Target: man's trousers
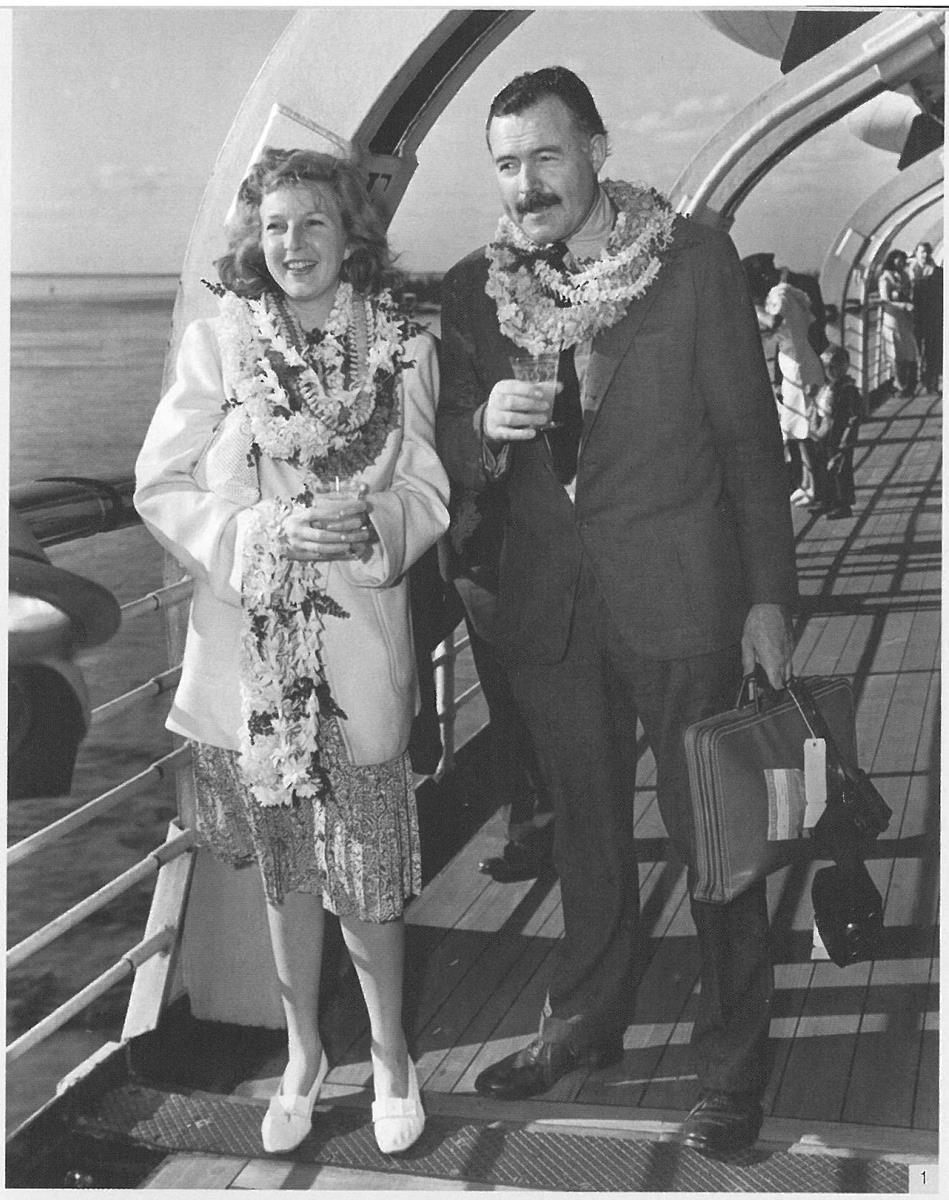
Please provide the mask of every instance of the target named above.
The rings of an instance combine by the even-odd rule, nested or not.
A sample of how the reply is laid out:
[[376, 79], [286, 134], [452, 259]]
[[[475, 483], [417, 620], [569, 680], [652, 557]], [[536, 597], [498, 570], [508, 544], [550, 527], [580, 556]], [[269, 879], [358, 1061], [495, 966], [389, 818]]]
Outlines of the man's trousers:
[[[549, 1040], [568, 1037], [579, 1045], [598, 1043], [624, 1030], [632, 1017], [636, 985], [643, 972], [645, 941], [640, 925], [638, 873], [633, 831], [636, 727], [639, 718], [657, 761], [657, 798], [665, 827], [681, 859], [691, 865], [694, 836], [682, 735], [689, 724], [734, 706], [742, 678], [739, 647], [679, 660], [654, 660], [633, 652], [612, 620], [588, 564], [583, 564], [567, 651], [557, 664], [517, 664], [512, 671], [512, 685], [530, 730], [557, 819], [554, 856], [561, 883], [565, 932], [556, 954], [541, 1034]], [[773, 983], [765, 884], [761, 882], [725, 906], [691, 901], [701, 960], [701, 997], [691, 1045], [701, 1087], [733, 1091], [763, 1091], [769, 1074], [768, 1034]]]

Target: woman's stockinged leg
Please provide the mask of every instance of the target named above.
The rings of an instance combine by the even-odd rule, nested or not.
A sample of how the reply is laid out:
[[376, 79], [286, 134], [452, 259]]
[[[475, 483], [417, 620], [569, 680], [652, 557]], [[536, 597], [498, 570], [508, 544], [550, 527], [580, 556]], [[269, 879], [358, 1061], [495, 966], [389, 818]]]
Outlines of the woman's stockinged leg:
[[408, 1096], [408, 1053], [402, 1021], [404, 953], [404, 923], [402, 918], [382, 923], [371, 923], [349, 916], [339, 918], [344, 939], [356, 970], [369, 1015], [372, 1041], [374, 1088], [377, 1099]]
[[305, 1096], [314, 1085], [322, 1056], [322, 1046], [318, 1025], [319, 993], [324, 931], [324, 912], [320, 896], [290, 891], [281, 904], [266, 904], [272, 946], [288, 1030], [288, 1066], [284, 1078], [284, 1092], [289, 1095]]

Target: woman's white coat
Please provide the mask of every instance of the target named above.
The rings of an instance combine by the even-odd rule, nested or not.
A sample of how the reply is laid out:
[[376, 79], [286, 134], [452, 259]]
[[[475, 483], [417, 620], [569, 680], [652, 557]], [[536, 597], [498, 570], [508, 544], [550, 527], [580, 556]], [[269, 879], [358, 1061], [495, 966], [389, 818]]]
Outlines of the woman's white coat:
[[[195, 321], [185, 332], [177, 360], [176, 378], [156, 409], [137, 462], [135, 504], [148, 528], [194, 577], [194, 589], [181, 677], [166, 725], [178, 734], [214, 745], [237, 749], [241, 723], [239, 656], [241, 621], [240, 593], [242, 544], [256, 497], [240, 480], [243, 455], [234, 465], [232, 486], [208, 490], [208, 471], [213, 469], [225, 397], [234, 395], [233, 382], [223, 376], [217, 319]], [[401, 376], [403, 422], [389, 435], [379, 459], [358, 476], [369, 487], [372, 523], [379, 537], [366, 561], [324, 563], [321, 569], [327, 593], [350, 615], [347, 620], [326, 616], [322, 655], [331, 692], [347, 716], [338, 726], [353, 765], [388, 761], [406, 749], [418, 695], [406, 571], [447, 528], [448, 480], [434, 449], [434, 414], [439, 385], [434, 340], [424, 333], [407, 344], [406, 362], [415, 362]], [[256, 472], [260, 501], [299, 494], [303, 483], [297, 471], [287, 463], [263, 457]], [[227, 420], [239, 421], [237, 409]]]

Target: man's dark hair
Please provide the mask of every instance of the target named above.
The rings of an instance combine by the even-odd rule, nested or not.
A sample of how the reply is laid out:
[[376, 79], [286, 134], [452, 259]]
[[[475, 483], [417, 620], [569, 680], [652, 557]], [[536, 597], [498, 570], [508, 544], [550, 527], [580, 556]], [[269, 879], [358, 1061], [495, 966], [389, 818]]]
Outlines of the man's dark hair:
[[781, 275], [774, 262], [775, 257], [773, 253], [760, 252], [746, 256], [741, 261], [752, 299], [757, 304], [763, 304], [769, 290], [780, 281]]
[[582, 80], [566, 67], [554, 66], [519, 75], [503, 88], [492, 101], [486, 123], [486, 134], [493, 118], [510, 115], [518, 115], [549, 96], [559, 98], [571, 112], [583, 132], [589, 137], [596, 135], [606, 136], [606, 130], [590, 91]]

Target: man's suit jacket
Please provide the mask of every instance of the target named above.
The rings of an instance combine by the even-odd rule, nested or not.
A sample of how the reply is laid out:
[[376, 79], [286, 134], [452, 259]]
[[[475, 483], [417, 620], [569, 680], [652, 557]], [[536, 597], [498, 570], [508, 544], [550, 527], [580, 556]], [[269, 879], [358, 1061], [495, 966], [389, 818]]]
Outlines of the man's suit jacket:
[[738, 641], [750, 603], [792, 603], [796, 597], [793, 540], [781, 438], [756, 320], [736, 252], [728, 236], [681, 218], [657, 279], [619, 323], [594, 338], [584, 389], [597, 410], [585, 414], [574, 505], [556, 478], [544, 437], [511, 445], [498, 468], [482, 446], [478, 414], [496, 381], [511, 377], [509, 357], [517, 348], [499, 332], [495, 303], [483, 292], [488, 270], [483, 250], [466, 257], [447, 274], [443, 286], [437, 447], [451, 479], [467, 488], [501, 488], [504, 524], [500, 568], [500, 601], [506, 653], [520, 661], [556, 662], [565, 652], [582, 554], [587, 554], [610, 612], [631, 647], [646, 657], [679, 658], [723, 648]]

